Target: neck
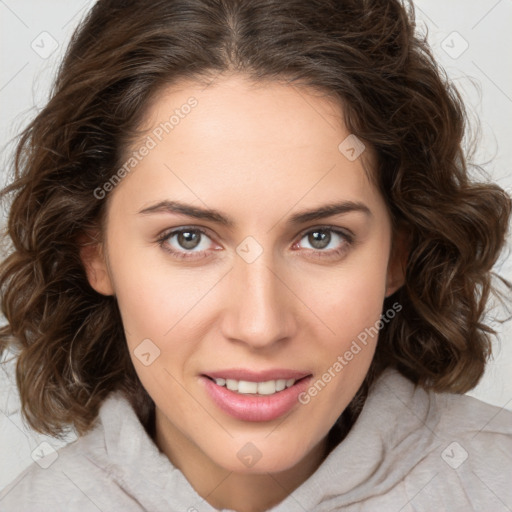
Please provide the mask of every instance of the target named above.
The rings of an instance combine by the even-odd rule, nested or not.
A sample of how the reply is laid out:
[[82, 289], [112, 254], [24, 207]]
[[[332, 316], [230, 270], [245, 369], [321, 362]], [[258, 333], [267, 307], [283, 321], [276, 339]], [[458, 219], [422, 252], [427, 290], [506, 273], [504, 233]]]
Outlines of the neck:
[[273, 473], [238, 473], [227, 470], [218, 465], [205, 454], [193, 443], [181, 433], [169, 427], [169, 424], [157, 409], [156, 414], [156, 426], [155, 441], [160, 450], [166, 455], [175, 467], [181, 471], [198, 494], [214, 507], [218, 509], [230, 509], [239, 512], [263, 512], [279, 503], [311, 476], [322, 462], [327, 454], [328, 446], [327, 436], [296, 465], [284, 471]]

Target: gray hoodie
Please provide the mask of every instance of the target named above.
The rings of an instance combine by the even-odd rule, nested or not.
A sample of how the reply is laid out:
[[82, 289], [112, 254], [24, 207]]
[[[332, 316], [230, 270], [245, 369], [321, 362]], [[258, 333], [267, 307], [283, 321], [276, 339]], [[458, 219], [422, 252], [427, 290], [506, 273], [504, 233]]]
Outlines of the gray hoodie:
[[[408, 512], [470, 512], [512, 512], [512, 412], [489, 405], [468, 396], [425, 392], [395, 371], [387, 370], [379, 379], [371, 392], [359, 417], [347, 436], [328, 456], [312, 476], [279, 504], [272, 508], [271, 512], [329, 512], [333, 511]], [[101, 408], [95, 428], [83, 437], [27, 468], [0, 495], [0, 511], [5, 512], [90, 512], [140, 512], [212, 512], [216, 510], [198, 495], [183, 475], [159, 450], [142, 426], [128, 402], [120, 392], [114, 392], [106, 399]]]

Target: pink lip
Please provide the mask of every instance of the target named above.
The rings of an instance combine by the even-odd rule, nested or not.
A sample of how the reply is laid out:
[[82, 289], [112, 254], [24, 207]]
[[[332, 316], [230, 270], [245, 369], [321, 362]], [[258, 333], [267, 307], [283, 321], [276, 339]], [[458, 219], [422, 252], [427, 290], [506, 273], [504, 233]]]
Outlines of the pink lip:
[[[207, 393], [213, 401], [222, 411], [239, 420], [255, 422], [272, 421], [286, 414], [294, 407], [299, 405], [298, 396], [307, 389], [311, 376], [304, 378], [307, 374], [295, 372], [298, 377], [286, 376], [293, 373], [280, 372], [281, 378], [295, 378], [302, 379], [289, 388], [269, 396], [250, 394], [246, 395], [240, 394], [218, 385], [205, 375], [200, 376]], [[236, 380], [246, 380], [254, 382], [263, 382], [267, 380], [277, 380], [278, 376], [268, 378], [267, 374], [276, 375], [275, 371], [258, 373], [256, 379], [254, 372], [244, 372], [240, 373], [234, 372], [215, 372], [208, 375], [213, 378], [220, 378], [221, 374]], [[242, 373], [244, 377], [233, 377]]]

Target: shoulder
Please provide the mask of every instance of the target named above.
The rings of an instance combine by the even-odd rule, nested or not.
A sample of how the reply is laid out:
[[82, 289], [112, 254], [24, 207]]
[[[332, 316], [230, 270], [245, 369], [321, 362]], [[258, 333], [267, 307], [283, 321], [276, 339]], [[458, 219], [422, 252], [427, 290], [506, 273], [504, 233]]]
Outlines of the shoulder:
[[388, 438], [400, 453], [406, 445], [414, 453], [409, 473], [404, 477], [403, 484], [408, 496], [414, 500], [415, 510], [430, 510], [434, 502], [438, 507], [450, 507], [454, 510], [510, 510], [512, 503], [512, 411], [491, 405], [469, 396], [427, 391], [404, 381], [404, 377], [397, 374], [388, 374], [383, 381], [388, 399], [395, 402], [395, 410], [400, 412], [396, 419], [397, 423], [404, 422], [405, 428], [395, 427]]
[[[141, 511], [140, 506], [118, 485], [119, 475], [113, 473], [116, 469], [109, 466], [106, 442], [106, 434], [102, 424], [98, 424], [84, 436], [56, 451], [52, 449], [48, 443], [41, 447], [41, 456], [0, 492], [0, 510], [7, 512], [25, 510], [40, 512], [76, 510], [85, 511], [112, 510], [112, 503], [116, 503], [122, 509], [128, 511]], [[119, 406], [117, 397], [112, 397], [102, 407], [103, 412], [107, 409], [114, 410]]]
[[[512, 438], [512, 412], [504, 407], [498, 407], [469, 396], [449, 393], [436, 393], [415, 385], [395, 370], [388, 369], [378, 380], [369, 397], [369, 402], [372, 402], [372, 408], [389, 411], [390, 415], [400, 414], [405, 425], [410, 428], [424, 428], [436, 437], [450, 439], [454, 437], [472, 439], [479, 443], [488, 443], [498, 439], [505, 442]], [[392, 435], [407, 432], [408, 428], [399, 428], [388, 431]]]

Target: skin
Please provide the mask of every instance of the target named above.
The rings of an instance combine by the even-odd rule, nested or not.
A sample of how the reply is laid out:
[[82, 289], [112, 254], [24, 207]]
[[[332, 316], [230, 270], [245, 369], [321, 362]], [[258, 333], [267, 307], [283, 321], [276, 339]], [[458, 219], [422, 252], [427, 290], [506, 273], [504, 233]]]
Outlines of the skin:
[[[238, 75], [219, 76], [209, 87], [190, 82], [167, 88], [149, 106], [145, 119], [146, 134], [130, 148], [139, 148], [147, 134], [194, 95], [198, 105], [109, 193], [103, 243], [83, 250], [82, 255], [91, 286], [100, 293], [117, 296], [132, 360], [141, 381], [156, 404], [156, 444], [180, 470], [199, 494], [215, 507], [247, 512], [262, 511], [282, 500], [312, 474], [326, 456], [326, 434], [358, 390], [369, 368], [377, 340], [370, 338], [367, 344], [306, 406], [299, 403], [285, 416], [268, 422], [243, 422], [224, 413], [210, 400], [198, 376], [205, 372], [229, 368], [306, 370], [316, 380], [344, 354], [358, 334], [378, 322], [384, 299], [403, 284], [399, 253], [392, 249], [392, 230], [386, 204], [364, 169], [373, 163], [370, 147], [352, 162], [337, 147], [349, 134], [343, 123], [340, 106], [317, 92], [276, 82], [255, 84]], [[138, 213], [166, 199], [214, 209], [233, 219], [233, 227], [170, 212]], [[287, 221], [297, 212], [340, 201], [362, 202], [371, 212], [352, 211], [291, 226]], [[202, 228], [207, 232], [196, 249], [183, 248], [176, 235], [159, 244], [161, 235], [179, 227]], [[353, 242], [332, 232], [328, 247], [318, 248], [310, 233], [326, 225], [353, 235]], [[134, 355], [135, 348], [149, 338], [161, 354], [147, 367]], [[250, 235], [264, 252], [249, 264], [235, 250]], [[256, 446], [262, 457], [251, 467], [246, 467], [236, 455], [247, 442]], [[164, 248], [184, 253], [204, 250], [197, 259], [179, 259]]]

